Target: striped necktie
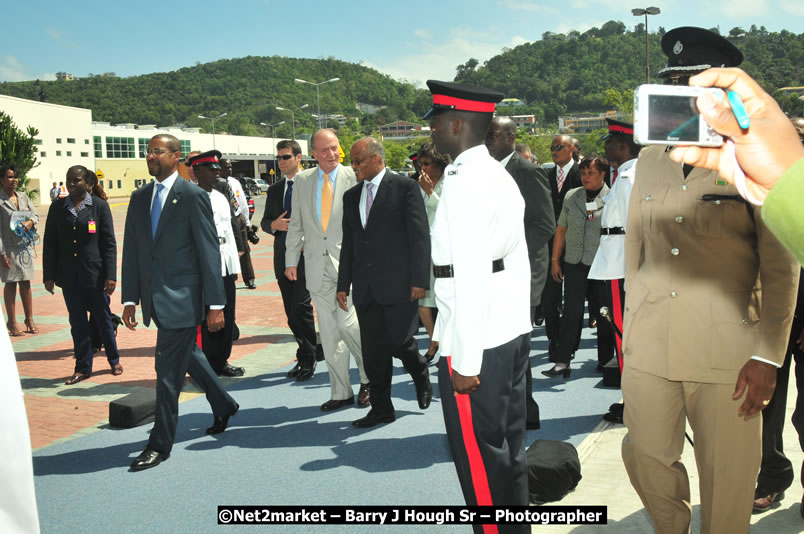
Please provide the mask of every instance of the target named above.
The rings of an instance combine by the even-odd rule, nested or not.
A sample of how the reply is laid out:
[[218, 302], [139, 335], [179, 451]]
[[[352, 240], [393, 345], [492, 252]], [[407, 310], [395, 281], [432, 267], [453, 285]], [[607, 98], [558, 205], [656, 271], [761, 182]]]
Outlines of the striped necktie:
[[366, 184], [367, 188], [367, 192], [365, 208], [365, 219], [367, 224], [369, 217], [370, 211], [373, 204], [374, 198], [373, 189], [375, 184], [369, 182]]
[[564, 171], [562, 167], [561, 166], [558, 170], [557, 185], [559, 193], [560, 191], [561, 193], [565, 180]]

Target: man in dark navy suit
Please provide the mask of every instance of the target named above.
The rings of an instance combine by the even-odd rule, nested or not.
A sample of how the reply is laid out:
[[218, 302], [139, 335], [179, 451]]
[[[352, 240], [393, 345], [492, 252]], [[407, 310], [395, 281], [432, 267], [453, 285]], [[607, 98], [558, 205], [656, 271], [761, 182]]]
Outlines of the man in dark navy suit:
[[155, 135], [149, 142], [146, 160], [149, 172], [157, 180], [132, 193], [126, 219], [122, 271], [123, 323], [133, 331], [137, 325], [135, 317], [137, 303], [142, 306], [143, 321], [147, 327], [153, 319], [158, 328], [155, 355], [155, 367], [157, 376], [155, 421], [147, 446], [131, 465], [133, 472], [154, 467], [169, 457], [173, 445], [178, 417], [178, 398], [187, 372], [207, 395], [214, 415], [213, 425], [206, 430], [208, 434], [222, 433], [239, 406], [225, 390], [196, 343], [197, 326], [204, 320], [205, 305], [209, 307], [206, 319], [209, 332], [216, 332], [224, 327], [225, 296], [221, 274], [221, 256], [209, 196], [205, 191], [180, 177], [176, 169], [181, 158], [180, 142], [173, 135]]
[[[549, 253], [547, 244], [555, 232], [556, 225], [551, 198], [551, 192], [545, 172], [515, 151], [516, 143], [516, 125], [510, 117], [498, 116], [493, 118], [485, 139], [485, 144], [491, 156], [502, 164], [515, 181], [525, 202], [524, 228], [531, 271], [530, 301], [532, 318], [541, 304], [542, 294], [549, 265]], [[526, 373], [527, 414], [526, 428], [531, 429], [540, 429], [540, 418], [538, 405], [532, 395], [532, 374], [529, 367]]]
[[281, 293], [288, 324], [298, 344], [297, 363], [288, 373], [288, 377], [300, 381], [309, 380], [313, 376], [316, 364], [316, 336], [313, 311], [310, 294], [306, 286], [306, 274], [304, 266], [304, 257], [300, 256], [297, 268], [297, 280], [291, 281], [285, 275], [285, 240], [292, 213], [291, 206], [295, 179], [300, 169], [302, 153], [299, 143], [294, 140], [282, 140], [277, 145], [277, 155], [282, 178], [268, 188], [264, 214], [261, 224], [263, 230], [274, 235], [274, 270]]
[[425, 358], [420, 354], [413, 336], [418, 326], [418, 299], [424, 297], [425, 289], [429, 284], [430, 247], [429, 228], [424, 205], [417, 182], [385, 169], [383, 144], [369, 136], [356, 142], [350, 152], [351, 164], [359, 183], [344, 193], [343, 236], [337, 286], [337, 300], [342, 309], [347, 310], [347, 296], [352, 288], [352, 299], [358, 316], [365, 368], [371, 391], [369, 415], [352, 422], [355, 427], [371, 427], [379, 423], [388, 423], [395, 420], [394, 408], [391, 401], [392, 357], [398, 357], [413, 379], [420, 408], [427, 409], [432, 398], [432, 388]]
[[[552, 158], [555, 166], [547, 172], [553, 202], [555, 219], [557, 221], [562, 209], [565, 196], [569, 190], [582, 186], [580, 178], [580, 165], [573, 159], [574, 147], [571, 137], [564, 135], [558, 135], [553, 138], [550, 149]], [[544, 317], [546, 332], [549, 342], [549, 349], [550, 355], [558, 346], [560, 312], [562, 301], [562, 283], [554, 281], [548, 273], [542, 297], [542, 309]], [[547, 269], [549, 274], [553, 262], [561, 262], [563, 270], [563, 256], [560, 258], [551, 258]], [[548, 244], [548, 250], [552, 251], [553, 242], [552, 237]]]

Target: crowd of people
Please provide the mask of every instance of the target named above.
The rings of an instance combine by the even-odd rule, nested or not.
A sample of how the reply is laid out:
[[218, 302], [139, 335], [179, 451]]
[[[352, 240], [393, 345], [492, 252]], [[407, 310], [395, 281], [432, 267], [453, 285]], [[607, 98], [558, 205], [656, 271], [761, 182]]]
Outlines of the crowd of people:
[[[289, 326], [297, 344], [297, 362], [287, 375], [298, 382], [311, 379], [319, 362], [314, 307], [330, 384], [330, 398], [319, 407], [325, 413], [356, 404], [370, 409], [352, 425], [364, 429], [396, 420], [391, 391], [393, 358], [400, 359], [415, 388], [419, 408], [426, 411], [434, 395], [427, 364], [438, 354], [438, 384], [448, 441], [467, 505], [528, 505], [524, 439], [526, 428], [539, 428], [539, 409], [533, 393], [529, 356], [532, 328], [544, 320], [553, 367], [542, 374], [569, 380], [584, 321], [584, 299], [598, 328], [598, 371], [611, 368], [622, 378], [623, 404], [612, 407], [610, 420], [627, 425], [621, 454], [631, 482], [660, 534], [688, 531], [691, 513], [689, 482], [681, 459], [686, 423], [692, 428], [700, 482], [702, 532], [747, 532], [751, 511], [768, 511], [793, 483], [793, 468], [780, 447], [789, 372], [795, 358], [797, 387], [804, 388], [804, 332], [799, 278], [804, 251], [804, 227], [795, 213], [804, 185], [804, 140], [769, 95], [737, 67], [743, 54], [727, 40], [707, 30], [685, 27], [666, 32], [661, 42], [669, 63], [659, 74], [666, 84], [722, 87], [740, 94], [752, 125], [741, 129], [727, 104], [703, 95], [697, 103], [703, 117], [730, 141], [721, 148], [637, 146], [630, 123], [610, 120], [604, 155], [581, 157], [577, 142], [564, 134], [553, 137], [550, 149], [554, 165], [545, 172], [517, 142], [513, 121], [493, 115], [502, 93], [472, 86], [429, 80], [433, 104], [427, 115], [433, 138], [416, 152], [416, 181], [387, 169], [382, 142], [368, 136], [350, 146], [350, 168], [340, 164], [337, 132], [322, 128], [311, 137], [311, 152], [318, 166], [302, 171], [300, 144], [286, 139], [276, 146], [282, 178], [269, 188], [261, 228], [273, 235], [274, 268]], [[170, 457], [178, 419], [178, 396], [187, 372], [204, 391], [215, 416], [207, 434], [223, 433], [240, 407], [217, 376], [243, 376], [244, 370], [229, 363], [235, 332], [235, 280], [255, 285], [247, 244], [250, 223], [244, 195], [219, 151], [193, 152], [183, 161], [178, 139], [165, 133], [149, 140], [146, 162], [154, 181], [132, 193], [126, 217], [121, 276], [122, 324], [134, 331], [138, 305], [144, 324], [156, 323], [156, 419], [147, 446], [131, 465], [133, 471], [153, 468]], [[110, 208], [93, 171], [76, 165], [67, 171], [63, 187], [54, 185], [43, 240], [43, 282], [49, 292], [60, 286], [69, 315], [76, 362], [70, 385], [91, 377], [93, 360], [92, 323], [97, 328], [113, 375], [122, 374], [109, 298], [117, 288], [116, 245]], [[31, 302], [32, 245], [38, 217], [12, 166], [0, 166], [0, 258], [9, 336], [37, 333]], [[804, 395], [800, 395], [793, 421], [804, 447]], [[430, 342], [422, 355], [412, 337], [421, 321]], [[16, 322], [16, 286], [25, 311], [25, 333]], [[499, 525], [501, 532], [525, 532], [528, 525]], [[189, 182], [177, 174], [181, 160], [191, 169]], [[351, 358], [358, 370], [359, 385], [350, 383]]]

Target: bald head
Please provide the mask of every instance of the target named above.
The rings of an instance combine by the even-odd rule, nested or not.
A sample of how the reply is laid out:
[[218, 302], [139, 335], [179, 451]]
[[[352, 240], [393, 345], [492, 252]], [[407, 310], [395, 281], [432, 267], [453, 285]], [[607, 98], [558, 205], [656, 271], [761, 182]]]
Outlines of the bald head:
[[485, 139], [485, 144], [491, 156], [500, 161], [509, 156], [515, 150], [516, 129], [516, 125], [509, 117], [501, 116], [497, 116], [492, 119], [487, 133]]
[[381, 172], [385, 165], [384, 158], [384, 149], [382, 143], [372, 137], [364, 137], [353, 144], [350, 153], [351, 166], [355, 173], [356, 179], [360, 181], [365, 180], [371, 181], [375, 177]]
[[572, 138], [566, 135], [558, 135], [553, 138], [551, 148], [551, 158], [556, 165], [565, 166], [572, 158], [574, 150], [574, 146], [572, 142]]

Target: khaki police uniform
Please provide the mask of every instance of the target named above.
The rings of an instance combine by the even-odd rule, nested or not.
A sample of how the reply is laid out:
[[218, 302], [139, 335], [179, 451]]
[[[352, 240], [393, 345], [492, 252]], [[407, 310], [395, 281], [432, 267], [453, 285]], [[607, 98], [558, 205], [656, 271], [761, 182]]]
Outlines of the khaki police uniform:
[[652, 518], [658, 533], [688, 532], [690, 517], [689, 482], [681, 458], [686, 420], [692, 428], [700, 481], [702, 533], [736, 533], [747, 532], [760, 457], [761, 419], [758, 415], [745, 422], [737, 413], [744, 398], [731, 400], [738, 372], [752, 356], [782, 364], [794, 307], [799, 266], [763, 224], [758, 206], [751, 208], [739, 198], [736, 188], [721, 181], [716, 172], [695, 168], [685, 179], [681, 165], [670, 160], [663, 146], [651, 146], [641, 150], [629, 210], [626, 239], [626, 300], [624, 344], [625, 362], [622, 386], [626, 409], [623, 417], [629, 432], [623, 442], [623, 458], [631, 481]]

